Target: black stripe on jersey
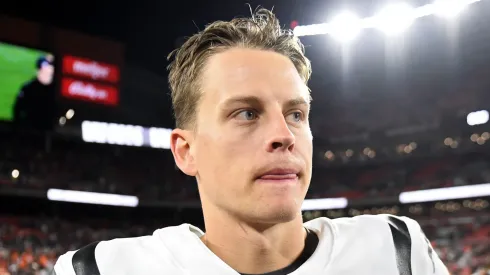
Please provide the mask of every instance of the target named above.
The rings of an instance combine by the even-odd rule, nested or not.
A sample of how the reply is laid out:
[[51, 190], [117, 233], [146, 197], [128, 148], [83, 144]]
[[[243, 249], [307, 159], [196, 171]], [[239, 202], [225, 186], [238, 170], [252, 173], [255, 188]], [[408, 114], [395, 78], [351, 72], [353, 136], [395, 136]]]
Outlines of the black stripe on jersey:
[[[428, 254], [432, 264], [433, 269], [433, 273], [435, 273], [435, 264], [433, 258], [433, 249], [430, 242], [427, 238], [426, 236], [425, 239], [425, 240], [428, 246]], [[422, 231], [423, 236], [425, 236], [425, 235]]]
[[394, 216], [389, 216], [388, 221], [396, 251], [397, 266], [399, 271], [399, 275], [412, 275], [411, 264], [411, 239], [409, 231], [406, 223], [402, 220]]
[[95, 249], [99, 242], [95, 242], [84, 247], [80, 249], [73, 255], [72, 262], [73, 267], [76, 275], [101, 275], [97, 265], [95, 257]]

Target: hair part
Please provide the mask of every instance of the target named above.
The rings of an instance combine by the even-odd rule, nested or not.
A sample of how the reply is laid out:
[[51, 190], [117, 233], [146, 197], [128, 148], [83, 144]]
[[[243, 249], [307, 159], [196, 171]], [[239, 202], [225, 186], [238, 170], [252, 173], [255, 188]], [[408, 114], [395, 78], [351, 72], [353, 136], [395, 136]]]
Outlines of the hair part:
[[311, 65], [305, 54], [304, 46], [291, 30], [281, 29], [278, 19], [272, 12], [266, 9], [259, 9], [249, 18], [236, 18], [229, 21], [217, 21], [208, 25], [204, 30], [192, 36], [179, 48], [169, 54], [168, 59], [174, 58], [168, 67], [172, 102], [177, 128], [185, 129], [196, 128], [196, 117], [198, 110], [198, 105], [202, 92], [200, 88], [202, 71], [210, 57], [216, 54], [235, 47], [266, 50], [272, 51], [288, 57], [294, 65], [306, 85], [311, 75]]

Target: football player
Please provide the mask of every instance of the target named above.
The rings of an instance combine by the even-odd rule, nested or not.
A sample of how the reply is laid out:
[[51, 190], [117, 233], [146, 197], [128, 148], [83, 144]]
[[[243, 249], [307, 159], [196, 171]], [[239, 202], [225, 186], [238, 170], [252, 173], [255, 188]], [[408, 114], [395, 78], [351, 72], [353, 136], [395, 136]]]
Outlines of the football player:
[[303, 44], [288, 30], [282, 30], [273, 12], [261, 9], [250, 18], [237, 18], [227, 22], [215, 22], [190, 38], [172, 54], [169, 79], [177, 128], [171, 133], [171, 148], [176, 164], [184, 173], [197, 179], [205, 225], [205, 232], [189, 224], [159, 229], [150, 236], [102, 241], [62, 255], [55, 266], [57, 275], [165, 275], [236, 275], [240, 274], [297, 275], [336, 275], [359, 274], [394, 275], [447, 275], [448, 271], [431, 247], [417, 222], [409, 218], [386, 215], [375, 215], [336, 219], [320, 218], [303, 223], [301, 206], [309, 187], [312, 173], [312, 134], [309, 123], [310, 93], [307, 85], [311, 72], [310, 62], [305, 56]]

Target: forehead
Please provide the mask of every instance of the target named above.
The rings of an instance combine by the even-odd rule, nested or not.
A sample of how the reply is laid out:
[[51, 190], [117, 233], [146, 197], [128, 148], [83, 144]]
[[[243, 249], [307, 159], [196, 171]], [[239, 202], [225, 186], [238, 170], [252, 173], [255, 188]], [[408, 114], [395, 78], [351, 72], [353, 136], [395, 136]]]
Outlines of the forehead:
[[271, 98], [288, 100], [292, 97], [304, 96], [305, 98], [309, 98], [309, 93], [307, 88], [298, 73], [293, 63], [286, 56], [270, 51], [250, 49], [241, 49], [240, 48], [227, 50], [213, 56], [208, 60], [203, 74], [202, 85], [204, 97], [211, 98], [218, 101], [223, 101], [230, 97], [247, 94], [261, 97], [262, 98]]
[[55, 67], [51, 64], [47, 63], [43, 64], [40, 66], [40, 69], [52, 69]]

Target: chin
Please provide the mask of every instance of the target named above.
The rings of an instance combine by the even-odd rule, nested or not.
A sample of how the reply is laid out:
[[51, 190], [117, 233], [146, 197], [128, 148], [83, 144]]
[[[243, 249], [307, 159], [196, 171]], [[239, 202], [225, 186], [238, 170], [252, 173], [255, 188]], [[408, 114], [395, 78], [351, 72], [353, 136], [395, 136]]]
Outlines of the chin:
[[281, 203], [283, 204], [274, 204], [276, 205], [269, 204], [262, 209], [257, 210], [255, 219], [260, 223], [271, 224], [286, 223], [296, 219], [301, 212], [297, 205], [293, 203], [287, 204]]

